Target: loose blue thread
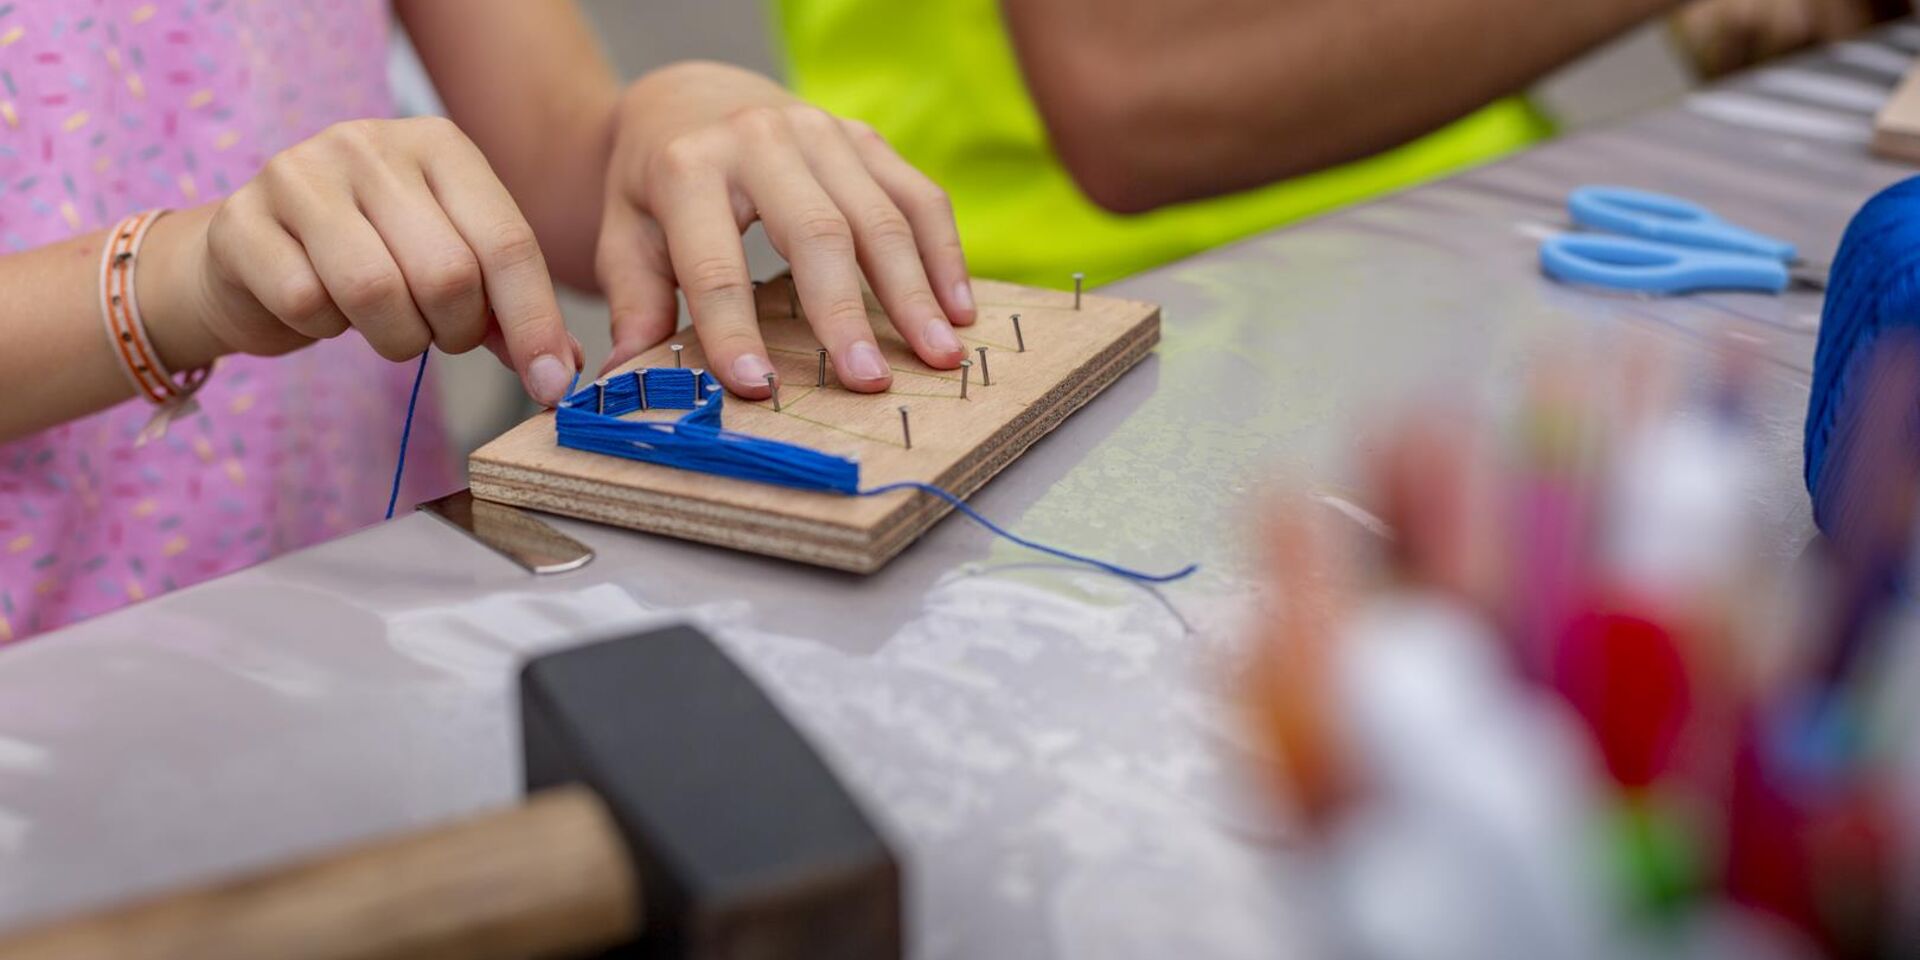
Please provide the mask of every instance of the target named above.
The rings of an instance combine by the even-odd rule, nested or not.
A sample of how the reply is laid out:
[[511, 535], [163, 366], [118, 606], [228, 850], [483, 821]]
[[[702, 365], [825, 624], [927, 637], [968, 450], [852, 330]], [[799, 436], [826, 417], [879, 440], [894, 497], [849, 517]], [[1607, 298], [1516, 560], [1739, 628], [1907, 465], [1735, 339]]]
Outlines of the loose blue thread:
[[401, 488], [411, 427], [414, 418], [430, 351], [422, 353], [417, 368], [404, 421], [391, 492], [385, 516], [390, 521], [394, 516]]
[[966, 516], [996, 535], [1027, 548], [1063, 559], [1088, 565], [1120, 577], [1148, 583], [1167, 583], [1185, 578], [1198, 570], [1198, 564], [1190, 564], [1173, 573], [1161, 575], [1150, 574], [1113, 564], [1099, 559], [1046, 545], [1017, 535], [999, 526], [976, 511], [953, 493], [929, 484], [909, 481], [884, 485], [859, 492], [859, 496], [876, 496], [900, 490], [917, 490], [938, 497]]

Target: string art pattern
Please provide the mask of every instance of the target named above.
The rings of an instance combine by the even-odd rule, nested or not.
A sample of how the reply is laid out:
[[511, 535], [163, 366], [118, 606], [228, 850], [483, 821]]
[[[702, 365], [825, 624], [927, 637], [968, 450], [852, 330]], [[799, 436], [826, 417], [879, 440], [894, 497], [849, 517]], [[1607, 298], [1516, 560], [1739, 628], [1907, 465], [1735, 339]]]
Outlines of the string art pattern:
[[[853, 460], [786, 443], [726, 430], [721, 421], [725, 392], [710, 372], [679, 368], [650, 368], [616, 376], [571, 393], [556, 409], [557, 438], [560, 446], [698, 472], [805, 490], [851, 495], [859, 494], [859, 466]], [[654, 409], [691, 411], [676, 421], [624, 420], [624, 415]]]
[[[727, 430], [722, 421], [726, 393], [711, 373], [681, 368], [644, 368], [573, 390], [556, 411], [557, 440], [560, 446], [668, 467], [816, 492], [869, 498], [905, 490], [935, 496], [1000, 538], [1057, 558], [1084, 564], [1123, 578], [1150, 583], [1164, 583], [1186, 578], [1199, 568], [1192, 564], [1167, 575], [1150, 574], [1023, 538], [991, 522], [953, 493], [931, 484], [909, 481], [862, 488], [858, 461], [792, 444]], [[690, 411], [674, 421], [623, 419], [627, 414], [654, 409]]]

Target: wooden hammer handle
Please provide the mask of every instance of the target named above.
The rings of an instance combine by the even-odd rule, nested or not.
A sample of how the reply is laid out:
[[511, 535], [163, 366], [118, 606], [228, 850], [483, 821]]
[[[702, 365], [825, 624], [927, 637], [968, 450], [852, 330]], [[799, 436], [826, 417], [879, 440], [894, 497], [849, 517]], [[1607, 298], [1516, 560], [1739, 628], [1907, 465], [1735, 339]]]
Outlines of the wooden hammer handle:
[[591, 790], [575, 786], [542, 791], [523, 806], [289, 867], [69, 920], [0, 941], [0, 960], [264, 960], [436, 960], [579, 956], [632, 940], [640, 925], [638, 884], [625, 843], [604, 804]]

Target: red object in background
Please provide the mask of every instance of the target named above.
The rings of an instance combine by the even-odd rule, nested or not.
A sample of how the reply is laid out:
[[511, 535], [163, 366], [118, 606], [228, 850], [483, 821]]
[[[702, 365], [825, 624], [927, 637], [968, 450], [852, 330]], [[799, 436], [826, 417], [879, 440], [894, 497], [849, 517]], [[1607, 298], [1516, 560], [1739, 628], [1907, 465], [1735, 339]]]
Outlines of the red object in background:
[[1671, 632], [1656, 622], [1631, 614], [1597, 611], [1577, 617], [1567, 626], [1553, 664], [1554, 685], [1585, 720], [1598, 742], [1610, 775], [1627, 789], [1647, 787], [1667, 770], [1693, 707], [1692, 692], [1686, 664]]
[[1737, 753], [1727, 832], [1726, 891], [1733, 901], [1775, 915], [1806, 931], [1818, 928], [1809, 875], [1809, 853], [1800, 841], [1805, 825], [1804, 813], [1792, 802], [1782, 784], [1775, 781], [1766, 770], [1763, 744], [1750, 720]]
[[1760, 718], [1750, 717], [1743, 727], [1729, 805], [1726, 842], [1725, 887], [1729, 899], [1793, 924], [1814, 938], [1826, 955], [1839, 958], [1905, 956], [1886, 941], [1893, 904], [1889, 897], [1900, 840], [1897, 821], [1881, 782], [1848, 769], [1837, 778], [1818, 768], [1796, 769]]
[[1820, 917], [1822, 938], [1837, 956], [1894, 956], [1884, 938], [1890, 934], [1889, 921], [1896, 907], [1891, 895], [1898, 838], [1897, 821], [1876, 781], [1853, 782], [1812, 816], [1807, 839], [1815, 905]]

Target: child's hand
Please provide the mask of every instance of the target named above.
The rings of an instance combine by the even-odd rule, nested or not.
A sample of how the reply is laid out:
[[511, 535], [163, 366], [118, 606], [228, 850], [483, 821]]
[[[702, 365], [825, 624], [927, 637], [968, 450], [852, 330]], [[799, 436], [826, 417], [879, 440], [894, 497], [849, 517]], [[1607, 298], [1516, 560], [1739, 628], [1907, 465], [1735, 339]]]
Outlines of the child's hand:
[[[396, 361], [416, 356], [433, 344], [452, 354], [488, 345], [517, 371], [533, 399], [549, 406], [561, 399], [579, 364], [578, 347], [565, 328], [548, 271], [531, 228], [478, 149], [450, 122], [441, 118], [342, 123], [272, 158], [258, 176], [222, 203], [162, 220], [155, 230], [172, 223], [185, 242], [154, 245], [178, 250], [200, 287], [187, 310], [225, 350], [256, 354], [280, 354], [355, 328], [383, 356]], [[188, 229], [204, 232], [204, 243], [194, 243]]]
[[1814, 44], [1833, 41], [1861, 31], [1875, 22], [1874, 4], [1867, 0], [1696, 0], [1673, 15], [1673, 26], [1681, 45], [1704, 77], [1717, 77]]
[[771, 367], [762, 341], [740, 233], [758, 218], [775, 247], [791, 262], [801, 304], [844, 386], [864, 393], [887, 389], [892, 375], [875, 342], [861, 294], [862, 270], [900, 333], [924, 361], [939, 368], [956, 368], [965, 353], [951, 325], [973, 323], [974, 305], [956, 226], [945, 195], [868, 129], [801, 104], [769, 79], [718, 63], [672, 66], [643, 78], [627, 91], [619, 109], [596, 268], [611, 305], [614, 346], [609, 369], [671, 334], [676, 322], [675, 285], [686, 291], [695, 326], [716, 376], [737, 394], [765, 398]]

